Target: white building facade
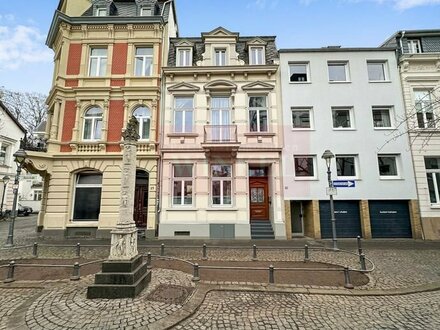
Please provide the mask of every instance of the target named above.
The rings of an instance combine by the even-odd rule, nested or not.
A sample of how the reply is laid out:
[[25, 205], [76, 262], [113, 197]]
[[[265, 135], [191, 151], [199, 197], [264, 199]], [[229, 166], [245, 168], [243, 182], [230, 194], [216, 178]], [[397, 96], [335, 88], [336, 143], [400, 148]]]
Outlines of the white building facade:
[[327, 148], [335, 155], [331, 164], [332, 178], [348, 186], [338, 189], [335, 198], [335, 210], [338, 237], [355, 237], [359, 235], [365, 238], [421, 237], [420, 223], [414, 174], [408, 140], [404, 137], [392, 139], [399, 130], [399, 119], [405, 114], [394, 49], [345, 49], [337, 47], [317, 49], [290, 49], [280, 50], [280, 63], [285, 145], [283, 151], [283, 179], [287, 236], [307, 236], [317, 238], [331, 238], [329, 196], [325, 193], [328, 186], [326, 162], [320, 157]]

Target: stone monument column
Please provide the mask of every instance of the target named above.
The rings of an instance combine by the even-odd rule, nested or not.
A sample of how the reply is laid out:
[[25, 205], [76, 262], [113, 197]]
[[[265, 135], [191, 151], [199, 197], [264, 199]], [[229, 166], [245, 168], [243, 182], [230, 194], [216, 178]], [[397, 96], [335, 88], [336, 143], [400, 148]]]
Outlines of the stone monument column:
[[138, 122], [134, 116], [129, 121], [126, 130], [122, 133], [123, 140], [123, 159], [122, 166], [121, 193], [118, 222], [115, 228], [111, 233], [111, 246], [109, 260], [130, 260], [138, 255], [137, 246], [137, 229], [133, 218], [134, 206], [134, 199], [136, 176], [136, 160], [137, 142], [139, 138], [138, 131]]

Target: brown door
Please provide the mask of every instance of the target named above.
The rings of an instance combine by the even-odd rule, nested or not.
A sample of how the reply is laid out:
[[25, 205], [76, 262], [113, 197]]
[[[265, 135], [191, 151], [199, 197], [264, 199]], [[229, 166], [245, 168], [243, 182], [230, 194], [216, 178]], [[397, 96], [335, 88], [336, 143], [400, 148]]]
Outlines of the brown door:
[[143, 185], [136, 185], [135, 190], [135, 194], [134, 213], [133, 217], [137, 227], [140, 228], [145, 228], [147, 225], [148, 202], [148, 191], [147, 186]]
[[268, 181], [267, 177], [252, 177], [248, 180], [250, 180], [250, 220], [269, 220], [269, 206], [268, 185]]

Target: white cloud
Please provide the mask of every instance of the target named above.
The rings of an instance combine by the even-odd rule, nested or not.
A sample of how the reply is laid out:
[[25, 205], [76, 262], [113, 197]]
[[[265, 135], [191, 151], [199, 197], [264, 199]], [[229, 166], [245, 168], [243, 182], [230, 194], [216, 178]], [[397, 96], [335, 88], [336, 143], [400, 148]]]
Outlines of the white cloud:
[[[350, 2], [354, 3], [359, 2], [364, 2], [366, 1], [371, 2], [375, 2], [381, 4], [390, 4], [395, 8], [399, 10], [405, 10], [410, 9], [416, 7], [431, 5], [438, 5], [440, 4], [440, 0], [340, 0], [338, 1], [346, 2]], [[299, 0], [300, 3], [304, 5], [309, 5], [310, 3], [318, 1], [319, 0]]]
[[27, 63], [35, 63], [48, 62], [52, 61], [52, 52], [44, 45], [45, 36], [39, 32], [39, 30], [33, 27], [21, 25], [13, 26], [4, 26], [0, 25], [0, 70], [15, 70]]
[[276, 8], [278, 4], [278, 0], [252, 0], [249, 4], [248, 2], [247, 8], [256, 8], [261, 10], [268, 9], [272, 9]]

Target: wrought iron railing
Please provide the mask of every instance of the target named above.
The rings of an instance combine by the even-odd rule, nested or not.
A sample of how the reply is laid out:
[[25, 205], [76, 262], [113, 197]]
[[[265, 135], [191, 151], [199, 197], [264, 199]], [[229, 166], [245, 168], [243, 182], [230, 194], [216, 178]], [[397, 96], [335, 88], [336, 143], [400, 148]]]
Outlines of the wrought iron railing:
[[226, 143], [237, 142], [237, 125], [208, 125], [204, 127], [204, 143]]
[[29, 136], [26, 133], [25, 137], [20, 140], [20, 149], [30, 151], [43, 152], [47, 152], [47, 139], [45, 138]]

